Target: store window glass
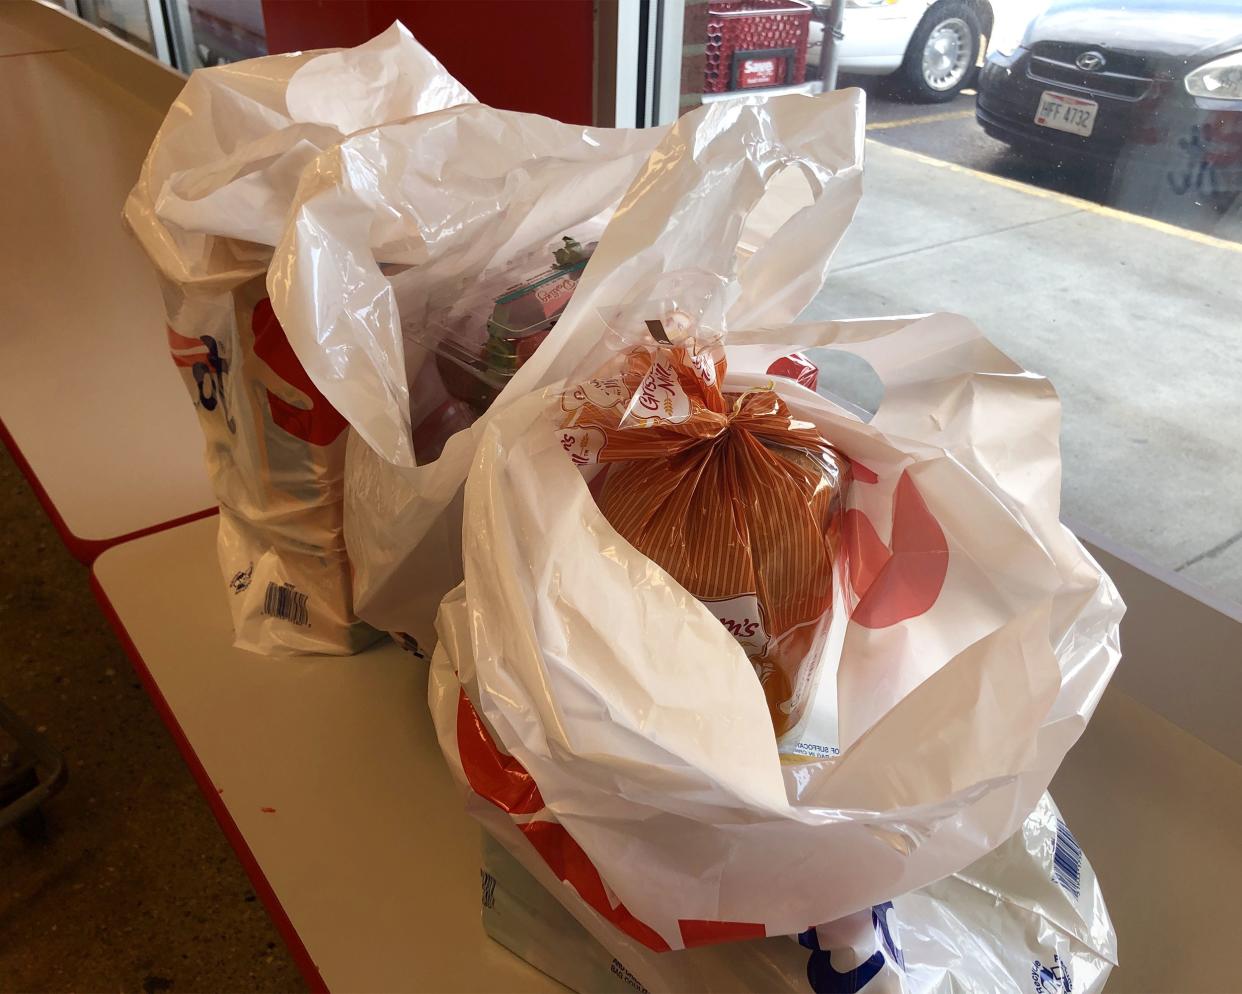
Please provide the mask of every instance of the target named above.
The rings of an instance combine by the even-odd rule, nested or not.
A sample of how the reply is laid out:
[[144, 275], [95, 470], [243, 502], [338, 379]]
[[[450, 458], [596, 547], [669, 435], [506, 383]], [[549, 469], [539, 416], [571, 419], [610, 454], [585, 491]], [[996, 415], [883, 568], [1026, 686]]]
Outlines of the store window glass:
[[268, 54], [262, 0], [58, 0], [60, 5], [151, 55], [187, 73], [199, 68], [224, 64]]
[[170, 17], [170, 24], [178, 67], [187, 72], [197, 68], [219, 65], [268, 54], [261, 0], [165, 0]]
[[168, 61], [167, 37], [164, 28], [162, 10], [157, 0], [76, 0], [77, 12], [86, 20], [155, 57]]
[[[966, 314], [1020, 364], [1049, 377], [1062, 397], [1063, 515], [1068, 523], [1188, 579], [1223, 599], [1242, 604], [1242, 199], [1242, 4], [1226, 0], [846, 0], [837, 8], [791, 0], [685, 0], [681, 25], [679, 113], [744, 92], [818, 92], [834, 83], [867, 91], [867, 191], [826, 286], [806, 318], [846, 318], [947, 310]], [[878, 399], [866, 376], [825, 358], [820, 382], [865, 405]]]

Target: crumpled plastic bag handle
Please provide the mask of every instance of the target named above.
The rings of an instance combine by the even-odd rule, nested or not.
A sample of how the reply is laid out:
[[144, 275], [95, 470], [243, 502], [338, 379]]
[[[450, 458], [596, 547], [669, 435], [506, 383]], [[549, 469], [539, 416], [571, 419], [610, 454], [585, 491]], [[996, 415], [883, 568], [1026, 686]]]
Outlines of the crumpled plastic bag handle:
[[[851, 89], [815, 96], [750, 97], [707, 105], [682, 117], [671, 129], [631, 185], [604, 234], [565, 314], [544, 347], [515, 377], [515, 391], [585, 375], [606, 360], [603, 322], [595, 318], [595, 335], [576, 331], [587, 315], [632, 300], [644, 299], [666, 273], [695, 270], [720, 275], [726, 300], [724, 330], [793, 321], [822, 288], [832, 258], [861, 198], [865, 97], [861, 90]], [[799, 169], [811, 185], [811, 201], [782, 222], [739, 269], [738, 253], [749, 215], [760, 203], [775, 177], [787, 167]]]
[[386, 30], [361, 46], [323, 54], [300, 68], [290, 80], [285, 102], [294, 121], [331, 126], [344, 136], [387, 122], [432, 112], [459, 104], [476, 102], [476, 98], [426, 49], [400, 21], [396, 21]]
[[172, 280], [235, 284], [266, 271], [269, 253], [257, 250], [234, 260], [229, 252], [211, 251], [209, 238], [222, 237], [273, 247], [280, 238], [288, 209], [303, 169], [325, 148], [362, 129], [477, 101], [403, 25], [398, 22], [358, 48], [273, 56], [195, 72], [171, 108], [125, 208], [126, 219], [158, 267]]

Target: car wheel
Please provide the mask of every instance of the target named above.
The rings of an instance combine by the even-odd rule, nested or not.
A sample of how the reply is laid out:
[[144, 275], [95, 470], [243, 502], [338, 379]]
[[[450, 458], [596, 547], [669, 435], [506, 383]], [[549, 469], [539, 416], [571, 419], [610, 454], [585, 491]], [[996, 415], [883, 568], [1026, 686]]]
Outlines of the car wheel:
[[971, 81], [979, 52], [981, 28], [977, 13], [970, 5], [959, 0], [943, 0], [929, 9], [914, 32], [906, 52], [900, 72], [909, 95], [921, 102], [945, 102], [951, 100]]

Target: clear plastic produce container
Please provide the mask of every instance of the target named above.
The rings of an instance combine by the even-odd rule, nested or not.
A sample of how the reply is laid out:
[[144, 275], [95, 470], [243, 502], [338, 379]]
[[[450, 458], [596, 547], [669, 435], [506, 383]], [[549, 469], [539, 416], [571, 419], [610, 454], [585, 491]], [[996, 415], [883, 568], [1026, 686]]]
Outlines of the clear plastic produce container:
[[426, 352], [414, 384], [412, 409], [415, 455], [420, 465], [436, 459], [450, 435], [470, 425], [489, 407], [510, 380], [544, 340], [571, 299], [597, 242], [582, 243], [566, 234], [557, 241], [522, 254], [508, 266], [479, 277], [444, 314], [418, 329], [407, 329], [406, 336]]

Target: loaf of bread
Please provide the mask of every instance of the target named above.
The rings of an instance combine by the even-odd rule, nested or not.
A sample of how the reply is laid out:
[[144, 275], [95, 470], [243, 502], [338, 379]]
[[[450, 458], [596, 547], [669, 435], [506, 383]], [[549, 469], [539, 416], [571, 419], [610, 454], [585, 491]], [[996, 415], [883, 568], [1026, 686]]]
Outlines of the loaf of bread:
[[833, 567], [840, 544], [840, 521], [849, 465], [812, 424], [796, 419], [774, 388], [727, 394], [721, 388], [725, 370], [723, 354], [687, 346], [637, 348], [624, 357], [620, 370], [584, 383], [563, 396], [562, 443], [579, 464], [606, 464], [605, 480], [591, 488], [603, 513], [619, 534], [705, 604], [745, 649], [761, 682], [778, 737], [796, 725], [804, 708], [833, 605]]

